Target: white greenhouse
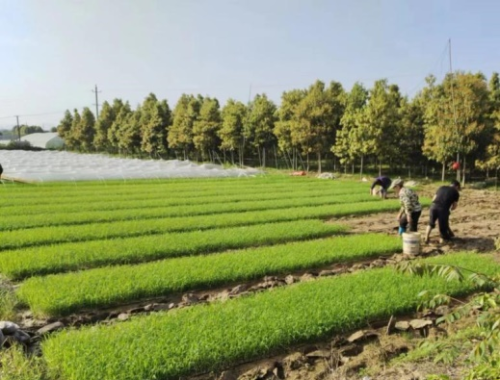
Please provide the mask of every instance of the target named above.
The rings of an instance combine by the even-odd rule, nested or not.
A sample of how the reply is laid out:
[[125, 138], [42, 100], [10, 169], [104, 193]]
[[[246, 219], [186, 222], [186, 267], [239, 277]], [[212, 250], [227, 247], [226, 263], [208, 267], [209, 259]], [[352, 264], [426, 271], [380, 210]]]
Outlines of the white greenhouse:
[[48, 132], [46, 133], [34, 133], [26, 135], [21, 138], [21, 141], [25, 141], [30, 142], [31, 146], [40, 148], [45, 149], [49, 149], [56, 150], [64, 148], [64, 140], [58, 136], [57, 132]]

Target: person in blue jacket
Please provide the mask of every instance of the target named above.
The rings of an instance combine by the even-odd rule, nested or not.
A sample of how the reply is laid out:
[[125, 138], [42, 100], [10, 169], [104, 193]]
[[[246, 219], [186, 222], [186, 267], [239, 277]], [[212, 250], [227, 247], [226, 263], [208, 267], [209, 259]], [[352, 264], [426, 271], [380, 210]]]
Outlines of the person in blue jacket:
[[376, 190], [374, 193], [374, 190], [376, 186], [380, 186], [380, 190], [378, 192], [383, 199], [387, 199], [387, 192], [389, 188], [391, 185], [392, 181], [389, 177], [385, 176], [378, 176], [372, 184], [370, 190], [370, 194], [375, 195], [377, 194]]

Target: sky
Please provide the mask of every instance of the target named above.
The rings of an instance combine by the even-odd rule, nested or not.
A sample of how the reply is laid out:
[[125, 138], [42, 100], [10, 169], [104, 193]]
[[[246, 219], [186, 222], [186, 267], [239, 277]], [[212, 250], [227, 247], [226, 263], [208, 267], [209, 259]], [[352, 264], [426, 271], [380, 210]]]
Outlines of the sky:
[[129, 101], [135, 108], [151, 91], [161, 99], [166, 98], [172, 109], [183, 92], [217, 97], [223, 105], [230, 97], [245, 102], [259, 93], [265, 93], [278, 104], [283, 91], [307, 87], [318, 79], [326, 82], [339, 81], [348, 91], [357, 80], [370, 87], [375, 80], [384, 78], [399, 85], [402, 92], [412, 97], [423, 87], [425, 75], [433, 74], [440, 78], [449, 70], [448, 43], [450, 38], [453, 70], [481, 71], [488, 77], [495, 71], [500, 71], [500, 24], [497, 19], [500, 12], [500, 1], [493, 0], [156, 0], [0, 0], [0, 128], [13, 128], [18, 114], [21, 124], [40, 125], [47, 130], [58, 124], [66, 109], [89, 107], [95, 111], [94, 85], [99, 86], [99, 103], [119, 98]]

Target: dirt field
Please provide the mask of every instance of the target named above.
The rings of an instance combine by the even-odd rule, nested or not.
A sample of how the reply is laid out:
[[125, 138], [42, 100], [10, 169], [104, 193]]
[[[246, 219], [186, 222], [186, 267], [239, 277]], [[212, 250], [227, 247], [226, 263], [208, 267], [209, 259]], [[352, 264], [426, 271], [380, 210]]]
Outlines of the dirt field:
[[[469, 251], [486, 252], [495, 250], [494, 240], [500, 235], [500, 214], [498, 210], [500, 203], [500, 194], [492, 191], [464, 189], [461, 194], [458, 208], [450, 215], [450, 226], [457, 238], [450, 244], [439, 245], [439, 232], [437, 227], [432, 231], [430, 244], [423, 247], [424, 253], [434, 249], [440, 249], [446, 252], [451, 250], [456, 251]], [[353, 233], [374, 232], [392, 234], [396, 234], [398, 224], [396, 220], [398, 209], [391, 213], [376, 214], [368, 216], [336, 219], [335, 221], [350, 225]], [[419, 224], [419, 232], [423, 235], [427, 226], [429, 215], [428, 208], [424, 208]], [[432, 197], [435, 186], [426, 188], [419, 194]]]

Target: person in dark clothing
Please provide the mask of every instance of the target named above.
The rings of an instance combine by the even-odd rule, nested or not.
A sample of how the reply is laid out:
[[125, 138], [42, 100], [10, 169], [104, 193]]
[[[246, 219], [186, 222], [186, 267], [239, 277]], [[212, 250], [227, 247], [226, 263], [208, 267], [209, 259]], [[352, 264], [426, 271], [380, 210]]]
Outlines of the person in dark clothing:
[[3, 168], [0, 163], [0, 180], [3, 172]]
[[429, 224], [426, 230], [425, 239], [425, 243], [429, 242], [430, 233], [435, 226], [437, 219], [441, 238], [440, 242], [450, 241], [454, 236], [454, 235], [449, 226], [449, 220], [450, 212], [458, 207], [460, 184], [456, 179], [448, 186], [443, 186], [439, 188], [433, 198], [429, 213]]
[[385, 176], [378, 176], [372, 184], [370, 189], [370, 193], [371, 195], [375, 195], [374, 190], [376, 186], [380, 186], [381, 187], [379, 191], [380, 194], [382, 198], [386, 199], [387, 197], [387, 191], [389, 188], [392, 182], [390, 178]]

